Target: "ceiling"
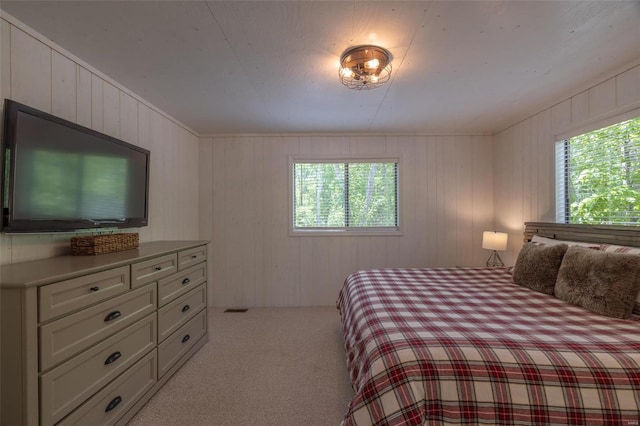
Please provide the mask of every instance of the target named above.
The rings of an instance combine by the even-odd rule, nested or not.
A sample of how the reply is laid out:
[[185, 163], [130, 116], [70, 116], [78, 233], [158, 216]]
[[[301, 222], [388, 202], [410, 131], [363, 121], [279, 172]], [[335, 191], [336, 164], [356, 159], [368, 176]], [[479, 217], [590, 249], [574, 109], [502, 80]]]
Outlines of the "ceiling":
[[[224, 1], [1, 1], [1, 8], [204, 136], [210, 134], [285, 133], [492, 133], [501, 130], [612, 71], [640, 58], [640, 1], [626, 1]], [[349, 46], [371, 43], [381, 45], [393, 54], [391, 82], [380, 88], [366, 91], [349, 90], [339, 83], [337, 72], [339, 56]]]

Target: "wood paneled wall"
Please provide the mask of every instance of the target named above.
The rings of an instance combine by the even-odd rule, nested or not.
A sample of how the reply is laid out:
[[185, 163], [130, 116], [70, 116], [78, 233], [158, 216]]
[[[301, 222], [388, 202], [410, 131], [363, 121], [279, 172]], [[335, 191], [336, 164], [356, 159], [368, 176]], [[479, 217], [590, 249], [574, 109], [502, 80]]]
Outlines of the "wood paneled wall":
[[504, 261], [512, 265], [522, 244], [523, 223], [527, 221], [555, 222], [555, 142], [566, 137], [609, 125], [633, 111], [639, 111], [636, 115], [640, 117], [640, 65], [636, 65], [532, 116], [510, 127], [494, 136], [495, 162], [495, 217], [498, 230], [509, 232], [509, 251], [504, 257]]
[[[198, 239], [199, 204], [198, 161], [199, 140], [197, 136], [154, 107], [62, 49], [22, 24], [0, 18], [0, 99], [9, 98], [145, 148], [151, 150], [150, 213], [149, 226], [139, 229], [141, 241], [169, 239]], [[72, 234], [6, 235], [0, 233], [0, 263], [5, 264], [53, 256], [67, 252]]]
[[[482, 231], [493, 228], [493, 163], [492, 140], [491, 136], [284, 136], [238, 137], [202, 138], [200, 147], [201, 215], [200, 227], [203, 238], [211, 239], [209, 281], [214, 286], [210, 296], [214, 306], [301, 306], [334, 304], [346, 275], [360, 269], [388, 267], [480, 266], [490, 254], [481, 248]], [[386, 157], [400, 157], [400, 206], [402, 236], [289, 236], [288, 157], [309, 155], [356, 157], [360, 155], [378, 155]]]

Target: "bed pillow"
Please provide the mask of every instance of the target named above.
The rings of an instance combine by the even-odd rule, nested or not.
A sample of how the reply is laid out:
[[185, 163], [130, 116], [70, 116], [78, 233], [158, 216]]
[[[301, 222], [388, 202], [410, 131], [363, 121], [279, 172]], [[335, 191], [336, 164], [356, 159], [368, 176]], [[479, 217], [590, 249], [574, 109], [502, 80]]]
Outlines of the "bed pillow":
[[519, 285], [543, 293], [550, 295], [554, 293], [558, 272], [564, 255], [568, 248], [567, 244], [560, 244], [545, 246], [540, 246], [532, 243], [528, 243], [523, 246], [516, 261], [513, 272], [514, 282]]
[[640, 255], [640, 247], [635, 247], [625, 246], [606, 244], [600, 244], [600, 250], [606, 252], [622, 253]]
[[585, 242], [569, 241], [553, 239], [539, 236], [540, 235], [534, 235], [532, 238], [531, 243], [542, 246], [547, 245], [553, 245], [566, 244], [570, 247], [573, 246], [578, 246], [585, 247], [590, 249], [599, 250], [601, 246], [599, 243], [591, 243]]
[[640, 290], [640, 256], [631, 254], [611, 253], [586, 249], [581, 247], [570, 247], [565, 254], [559, 271], [554, 295], [559, 298], [597, 313], [616, 318], [626, 319], [631, 316], [635, 301]]
[[[618, 245], [606, 244], [600, 244], [600, 250], [607, 252], [621, 253], [630, 254], [640, 255], [640, 247], [622, 246]], [[640, 316], [640, 293], [639, 293], [634, 306], [633, 313]]]

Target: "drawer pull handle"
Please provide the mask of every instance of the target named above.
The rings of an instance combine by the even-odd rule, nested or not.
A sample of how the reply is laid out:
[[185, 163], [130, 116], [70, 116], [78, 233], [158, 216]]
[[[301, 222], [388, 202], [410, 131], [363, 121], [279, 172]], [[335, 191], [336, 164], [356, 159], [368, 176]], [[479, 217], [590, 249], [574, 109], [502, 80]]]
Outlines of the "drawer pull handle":
[[105, 410], [105, 412], [108, 412], [112, 410], [118, 406], [122, 401], [122, 397], [120, 396], [118, 396], [111, 400], [111, 401], [107, 406]]
[[119, 311], [114, 311], [110, 313], [105, 317], [104, 322], [109, 322], [116, 319], [121, 316], [121, 312]]
[[182, 284], [185, 285], [189, 283], [190, 283], [190, 279], [188, 278], [186, 278], [182, 280]]
[[90, 288], [91, 293], [92, 292], [96, 292], [100, 290], [100, 288], [98, 286], [94, 286]]
[[196, 259], [197, 257], [197, 255], [192, 255], [191, 257], [192, 259]]
[[160, 266], [158, 266], [156, 267], [155, 268], [156, 271], [161, 271], [162, 269], [162, 267]]
[[190, 307], [188, 304], [186, 305], [182, 308], [182, 311], [183, 313], [188, 311], [190, 308]]
[[119, 359], [122, 355], [121, 352], [118, 351], [113, 353], [105, 360], [104, 365], [108, 365], [114, 362]]
[[185, 335], [182, 339], [182, 343], [186, 343], [190, 338], [190, 335], [189, 334]]

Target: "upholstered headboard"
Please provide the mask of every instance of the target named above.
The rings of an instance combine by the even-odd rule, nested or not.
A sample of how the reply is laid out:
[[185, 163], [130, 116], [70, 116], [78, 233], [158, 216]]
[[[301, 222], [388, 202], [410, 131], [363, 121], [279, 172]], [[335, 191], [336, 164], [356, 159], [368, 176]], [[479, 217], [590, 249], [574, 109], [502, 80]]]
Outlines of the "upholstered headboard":
[[537, 222], [525, 222], [524, 241], [529, 242], [534, 235], [539, 235], [544, 237], [565, 240], [591, 242], [629, 246], [640, 247], [640, 226], [598, 225], [588, 225], [568, 224]]

